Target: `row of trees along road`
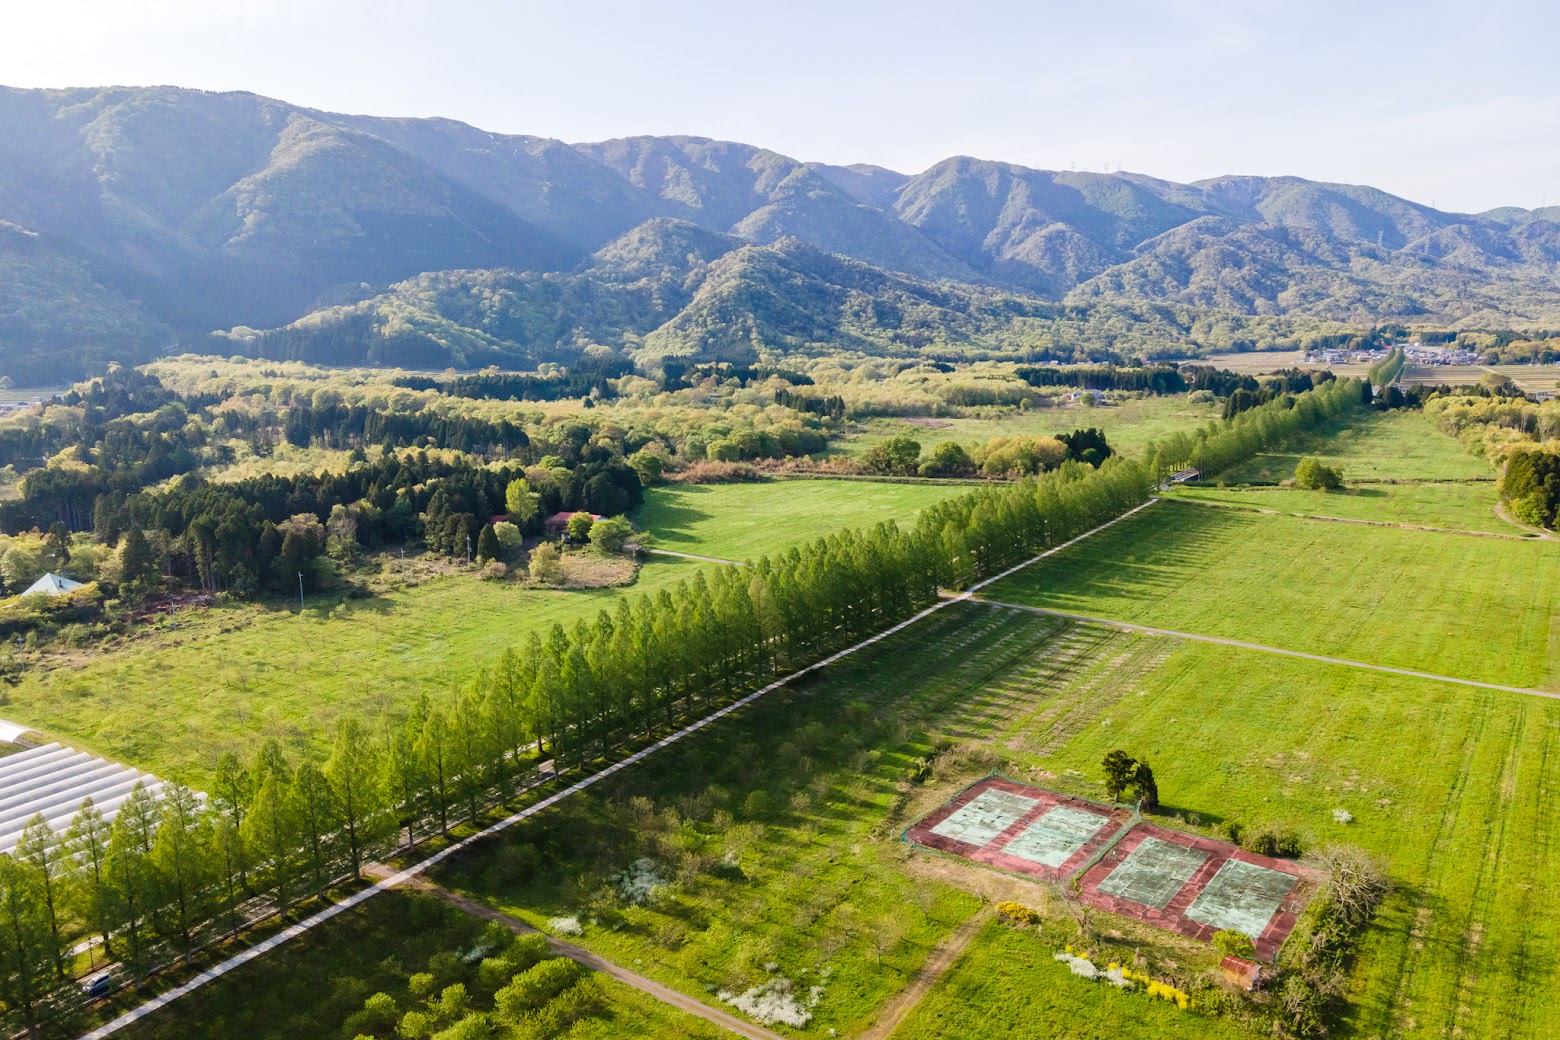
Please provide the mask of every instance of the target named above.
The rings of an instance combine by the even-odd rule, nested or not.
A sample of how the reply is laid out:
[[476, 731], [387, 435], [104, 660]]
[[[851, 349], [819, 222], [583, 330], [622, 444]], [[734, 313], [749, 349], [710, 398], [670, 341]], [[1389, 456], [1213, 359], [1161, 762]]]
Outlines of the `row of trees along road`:
[[1147, 444], [1144, 455], [1156, 480], [1187, 468], [1196, 468], [1206, 476], [1220, 473], [1254, 457], [1258, 452], [1284, 443], [1299, 435], [1338, 422], [1371, 405], [1372, 393], [1369, 383], [1354, 379], [1326, 381], [1310, 391], [1292, 396], [1287, 394], [1225, 420], [1188, 432], [1178, 432], [1163, 440]]
[[[446, 698], [421, 700], [405, 719], [370, 725], [347, 718], [336, 731], [327, 757], [292, 762], [274, 741], [245, 763], [230, 755], [220, 761], [208, 799], [172, 785], [157, 800], [138, 790], [109, 827], [89, 803], [62, 837], [35, 820], [14, 857], [0, 857], [0, 1024], [15, 1030], [66, 1030], [80, 1002], [65, 952], [83, 938], [98, 936], [132, 979], [238, 927], [257, 904], [286, 911], [408, 840], [435, 834], [513, 800], [547, 758], [574, 769], [638, 744], [792, 669], [881, 631], [935, 601], [940, 588], [961, 588], [1062, 543], [1148, 500], [1154, 474], [1137, 460], [1113, 457], [1097, 469], [1072, 460], [1034, 480], [978, 489], [930, 507], [910, 526], [843, 532], [743, 568], [718, 568], [575, 625], [532, 635]], [[1186, 455], [1208, 457], [1226, 436], [1284, 436], [1306, 427], [1292, 416], [1331, 415], [1348, 395], [1330, 383], [1280, 411], [1277, 402], [1242, 414], [1219, 431], [1200, 431]]]

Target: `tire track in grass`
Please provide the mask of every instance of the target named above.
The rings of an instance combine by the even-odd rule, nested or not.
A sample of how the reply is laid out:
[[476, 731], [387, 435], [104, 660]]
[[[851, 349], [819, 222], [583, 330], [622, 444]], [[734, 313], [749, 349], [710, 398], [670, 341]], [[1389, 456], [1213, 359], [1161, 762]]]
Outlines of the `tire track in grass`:
[[1154, 505], [1159, 499], [1151, 499], [1065, 542], [970, 586], [966, 591], [938, 601], [923, 610], [881, 632], [774, 681], [617, 762], [528, 807], [442, 849], [403, 870], [313, 914], [303, 920], [82, 1035], [79, 1040], [104, 1040], [144, 1017], [383, 892], [417, 878], [439, 863], [599, 782], [802, 677], [812, 674], [906, 629], [956, 603], [968, 601], [980, 589], [1006, 578], [1041, 560], [1050, 557]]

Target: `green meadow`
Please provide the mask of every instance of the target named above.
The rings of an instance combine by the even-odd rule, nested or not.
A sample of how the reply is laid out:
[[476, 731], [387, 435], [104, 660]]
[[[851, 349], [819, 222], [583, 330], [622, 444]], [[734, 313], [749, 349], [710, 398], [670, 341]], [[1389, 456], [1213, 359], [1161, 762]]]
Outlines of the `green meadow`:
[[924, 507], [969, 490], [959, 484], [899, 483], [858, 480], [796, 479], [739, 484], [664, 485], [651, 488], [632, 519], [641, 528], [654, 534], [659, 548], [740, 561], [776, 553], [840, 530], [867, 528], [884, 521], [911, 522]]
[[1493, 483], [1431, 483], [1402, 484], [1361, 484], [1331, 491], [1262, 486], [1236, 487], [1197, 486], [1178, 489], [1171, 493], [1180, 499], [1280, 512], [1521, 536], [1524, 530], [1499, 518], [1494, 511], [1499, 500]]
[[1560, 544], [1547, 541], [1517, 541], [1349, 524], [1214, 508], [1166, 500], [1061, 553], [981, 591], [985, 598], [1481, 681], [1528, 687], [1559, 688]]
[[1216, 477], [1219, 484], [1274, 483], [1292, 479], [1299, 459], [1309, 456], [1342, 470], [1346, 482], [1392, 480], [1431, 481], [1470, 480], [1494, 481], [1496, 473], [1483, 459], [1467, 454], [1456, 439], [1436, 429], [1420, 411], [1371, 412], [1341, 430], [1318, 432], [1280, 453], [1265, 453]]
[[633, 586], [621, 589], [554, 591], [483, 581], [468, 572], [433, 577], [365, 598], [319, 597], [300, 616], [295, 607], [237, 604], [179, 611], [176, 625], [149, 619], [137, 633], [88, 654], [57, 653], [24, 673], [20, 683], [4, 692], [0, 715], [76, 745], [198, 786], [224, 751], [248, 752], [260, 741], [275, 738], [294, 751], [323, 746], [342, 714], [374, 720], [403, 712], [420, 695], [442, 693], [491, 663], [529, 631], [614, 609], [619, 596], [650, 593], [693, 575], [704, 565], [660, 556], [645, 564]]

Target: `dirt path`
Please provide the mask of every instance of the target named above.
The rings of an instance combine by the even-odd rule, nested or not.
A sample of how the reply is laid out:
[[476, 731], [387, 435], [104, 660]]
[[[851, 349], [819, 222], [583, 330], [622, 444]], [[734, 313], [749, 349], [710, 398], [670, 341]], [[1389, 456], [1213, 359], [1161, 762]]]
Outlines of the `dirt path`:
[[742, 562], [652, 547], [645, 547], [643, 551], [658, 555], [662, 555], [697, 561], [738, 566], [747, 566]]
[[[1504, 503], [1496, 503], [1495, 512], [1498, 518], [1507, 523], [1524, 531], [1529, 532], [1539, 540], [1555, 540], [1556, 536], [1553, 532], [1540, 528], [1532, 527], [1517, 520], [1511, 516]], [[1521, 540], [1535, 540], [1532, 538], [1524, 538]]]
[[[688, 1012], [729, 1031], [752, 1040], [785, 1040], [781, 1035], [733, 1016], [605, 960], [584, 949], [541, 932], [527, 923], [437, 885], [422, 875], [405, 880], [403, 887], [430, 895], [476, 917], [500, 924], [518, 934], [543, 934], [554, 951], [590, 969], [612, 977], [662, 1002]], [[394, 869], [378, 864], [365, 865], [365, 875], [381, 881], [396, 875]]]
[[908, 986], [886, 1004], [872, 1026], [859, 1035], [859, 1040], [886, 1040], [958, 958], [990, 915], [983, 909], [970, 917], [931, 952]]
[[968, 597], [974, 602], [1002, 608], [1026, 611], [1042, 615], [1069, 619], [1143, 634], [1203, 642], [1310, 660], [1324, 663], [1485, 689], [1560, 700], [1560, 693], [1484, 682], [1292, 650], [1227, 638], [1158, 628], [1052, 609], [1009, 603], [978, 597]]

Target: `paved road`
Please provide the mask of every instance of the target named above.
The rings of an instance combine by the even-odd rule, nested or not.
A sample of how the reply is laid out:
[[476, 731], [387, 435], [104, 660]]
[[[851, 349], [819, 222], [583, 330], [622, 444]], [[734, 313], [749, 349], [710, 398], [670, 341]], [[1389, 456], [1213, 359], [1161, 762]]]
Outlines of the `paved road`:
[[1010, 609], [1021, 610], [1043, 615], [1068, 619], [1144, 634], [1203, 642], [1310, 660], [1324, 663], [1486, 689], [1560, 700], [1560, 693], [1549, 691], [1490, 683], [1292, 650], [1233, 639], [1152, 627], [1070, 612], [993, 600], [981, 597], [969, 597], [975, 602]]
[[[582, 948], [541, 932], [524, 921], [448, 890], [424, 877], [408, 879], [406, 887], [428, 894], [477, 917], [500, 924], [518, 934], [543, 934], [554, 951], [590, 969], [610, 976], [656, 999], [685, 1011], [750, 1040], [786, 1040], [781, 1035], [727, 1013], [605, 960]], [[394, 875], [394, 869], [371, 863], [364, 870], [368, 876], [383, 879]]]

